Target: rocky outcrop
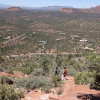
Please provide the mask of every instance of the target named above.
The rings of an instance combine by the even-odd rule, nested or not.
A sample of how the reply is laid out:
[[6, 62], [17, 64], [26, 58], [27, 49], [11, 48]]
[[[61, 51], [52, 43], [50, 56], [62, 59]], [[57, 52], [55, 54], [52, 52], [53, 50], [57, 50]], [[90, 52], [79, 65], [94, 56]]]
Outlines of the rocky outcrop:
[[95, 6], [97, 7], [93, 7], [89, 9], [89, 12], [92, 13], [100, 13], [100, 6]]
[[7, 11], [20, 11], [22, 9], [18, 7], [11, 7], [4, 10]]
[[71, 8], [63, 8], [62, 7], [61, 12], [70, 13], [75, 13], [79, 12], [86, 13], [100, 13], [100, 6], [95, 6], [97, 7], [93, 7], [88, 9], [83, 9]]
[[74, 9], [70, 8], [62, 8], [61, 11], [63, 12], [70, 13], [74, 13]]

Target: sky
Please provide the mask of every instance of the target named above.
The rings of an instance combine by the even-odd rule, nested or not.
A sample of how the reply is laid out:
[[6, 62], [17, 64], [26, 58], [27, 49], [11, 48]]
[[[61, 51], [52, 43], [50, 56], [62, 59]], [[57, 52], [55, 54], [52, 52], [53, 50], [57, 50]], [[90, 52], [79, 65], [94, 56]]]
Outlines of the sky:
[[69, 6], [77, 8], [87, 8], [94, 7], [98, 5], [100, 5], [100, 0], [0, 0], [0, 4], [4, 4], [8, 5], [19, 6], [34, 7], [38, 7], [53, 6]]

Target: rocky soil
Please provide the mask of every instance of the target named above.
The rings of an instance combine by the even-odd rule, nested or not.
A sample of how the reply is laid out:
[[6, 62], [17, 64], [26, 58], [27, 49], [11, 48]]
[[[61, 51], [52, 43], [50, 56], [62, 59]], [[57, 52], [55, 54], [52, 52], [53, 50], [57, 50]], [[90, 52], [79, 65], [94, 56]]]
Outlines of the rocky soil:
[[51, 92], [52, 93], [47, 94], [43, 93], [40, 91], [38, 90], [28, 92], [30, 93], [25, 94], [25, 98], [21, 99], [24, 100], [100, 100], [100, 91], [92, 90], [94, 89], [89, 89], [88, 86], [83, 85], [79, 84], [81, 85], [76, 85], [74, 82], [74, 77], [70, 76], [67, 76], [67, 80], [64, 85], [64, 87], [63, 85], [64, 90], [62, 94], [58, 96], [56, 92], [56, 89]]

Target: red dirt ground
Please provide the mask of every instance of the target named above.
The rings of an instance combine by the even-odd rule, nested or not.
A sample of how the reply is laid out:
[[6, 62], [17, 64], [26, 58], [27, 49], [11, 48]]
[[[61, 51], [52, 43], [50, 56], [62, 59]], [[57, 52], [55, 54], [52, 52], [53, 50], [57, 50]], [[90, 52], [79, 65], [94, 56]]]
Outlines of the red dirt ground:
[[64, 86], [62, 87], [64, 87], [64, 91], [62, 95], [59, 96], [55, 93], [45, 94], [38, 91], [37, 92], [33, 91], [32, 91], [27, 94], [25, 94], [25, 98], [21, 99], [22, 100], [100, 100], [100, 91], [92, 90], [87, 87], [88, 86], [80, 85], [75, 85], [74, 82], [74, 77], [70, 76], [67, 76], [67, 79], [69, 80], [66, 81]]
[[16, 71], [13, 71], [13, 74], [9, 74], [4, 72], [0, 72], [0, 76], [5, 75], [5, 76], [14, 77], [22, 77], [23, 76], [20, 72]]

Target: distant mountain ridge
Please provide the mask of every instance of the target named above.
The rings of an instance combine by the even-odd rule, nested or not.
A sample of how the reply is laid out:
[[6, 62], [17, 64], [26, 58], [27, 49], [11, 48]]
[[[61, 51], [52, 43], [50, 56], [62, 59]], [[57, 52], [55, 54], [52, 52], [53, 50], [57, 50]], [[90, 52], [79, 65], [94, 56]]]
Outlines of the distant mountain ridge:
[[66, 6], [49, 6], [45, 7], [41, 7], [36, 9], [45, 10], [60, 10], [62, 8], [72, 8], [74, 7]]
[[79, 12], [86, 13], [100, 13], [100, 6], [95, 6], [97, 7], [92, 7], [88, 9], [84, 9], [72, 8], [61, 8], [61, 12], [70, 13], [75, 13]]
[[6, 5], [0, 4], [0, 9], [8, 9], [12, 7], [13, 8], [14, 7], [23, 9], [28, 10], [48, 10], [46, 11], [51, 10], [60, 10], [61, 12], [70, 13], [80, 12], [85, 13], [100, 13], [100, 6], [93, 7], [86, 9], [74, 8], [70, 6], [54, 6], [40, 7], [27, 7], [21, 6], [17, 7], [17, 6]]
[[[62, 8], [74, 8], [70, 6], [53, 6], [41, 7], [30, 7], [18, 6], [18, 7], [22, 8], [23, 9], [30, 9], [43, 10], [60, 10]], [[12, 7], [14, 6], [8, 5], [6, 5], [0, 4], [0, 9], [6, 9], [10, 7]], [[17, 6], [16, 6], [13, 7], [17, 7]]]
[[0, 4], [0, 9], [5, 9], [10, 7], [12, 6], [8, 5]]

